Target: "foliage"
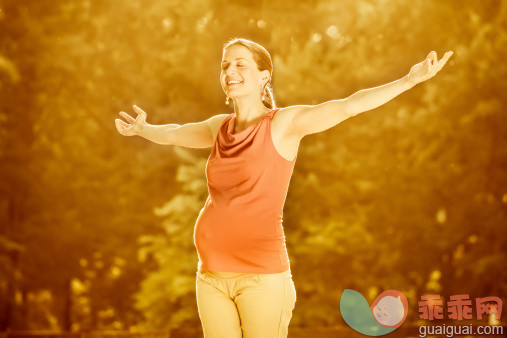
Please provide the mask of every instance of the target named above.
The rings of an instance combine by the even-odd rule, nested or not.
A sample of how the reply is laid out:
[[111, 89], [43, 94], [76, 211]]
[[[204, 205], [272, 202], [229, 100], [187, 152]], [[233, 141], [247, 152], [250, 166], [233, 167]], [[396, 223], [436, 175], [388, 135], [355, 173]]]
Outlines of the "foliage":
[[235, 36], [250, 38], [266, 47], [274, 61], [273, 85], [278, 106], [317, 104], [398, 79], [434, 49], [440, 57], [449, 49], [455, 52], [441, 73], [375, 110], [360, 114], [327, 131], [303, 138], [286, 202], [284, 225], [298, 299], [291, 326], [343, 325], [338, 311], [341, 292], [350, 287], [373, 299], [384, 289], [406, 291], [412, 311], [409, 320], [417, 320], [416, 302], [421, 295], [436, 292], [446, 296], [465, 292], [474, 297], [499, 296], [505, 300], [507, 292], [506, 244], [507, 204], [507, 125], [505, 116], [507, 20], [507, 1], [472, 1], [328, 0], [261, 2], [213, 0], [129, 1], [22, 1], [0, 0], [0, 301], [0, 329], [126, 329], [149, 330], [200, 325], [195, 300], [196, 252], [192, 242], [193, 226], [207, 195], [204, 167], [210, 151], [159, 146], [137, 137], [121, 137], [114, 128], [114, 119], [134, 103], [148, 112], [148, 123], [156, 124], [196, 122], [227, 111], [218, 79], [221, 46]]

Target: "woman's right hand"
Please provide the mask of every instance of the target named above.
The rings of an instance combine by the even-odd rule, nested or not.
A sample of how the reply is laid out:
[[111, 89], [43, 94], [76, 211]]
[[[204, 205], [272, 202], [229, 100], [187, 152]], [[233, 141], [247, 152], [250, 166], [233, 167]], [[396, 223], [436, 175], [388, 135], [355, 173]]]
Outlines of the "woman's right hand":
[[140, 126], [146, 123], [146, 119], [147, 115], [144, 111], [137, 106], [133, 105], [133, 109], [138, 115], [136, 119], [135, 119], [126, 113], [121, 110], [119, 114], [123, 117], [129, 122], [128, 124], [119, 119], [115, 119], [115, 124], [118, 131], [121, 135], [127, 136], [138, 135], [139, 130]]

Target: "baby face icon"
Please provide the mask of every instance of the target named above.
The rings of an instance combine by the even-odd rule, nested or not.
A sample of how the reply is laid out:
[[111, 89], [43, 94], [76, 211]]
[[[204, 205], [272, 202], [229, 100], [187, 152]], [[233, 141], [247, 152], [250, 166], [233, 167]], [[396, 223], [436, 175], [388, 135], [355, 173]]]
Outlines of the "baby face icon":
[[371, 310], [376, 321], [383, 326], [388, 327], [399, 327], [404, 321], [408, 312], [408, 302], [405, 296], [400, 291], [394, 290], [388, 290], [383, 292], [376, 298], [371, 307]]

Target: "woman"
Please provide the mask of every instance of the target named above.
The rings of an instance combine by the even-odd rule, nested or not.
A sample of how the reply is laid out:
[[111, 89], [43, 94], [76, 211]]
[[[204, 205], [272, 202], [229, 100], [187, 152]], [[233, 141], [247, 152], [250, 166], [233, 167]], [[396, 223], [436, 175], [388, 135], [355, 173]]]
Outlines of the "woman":
[[414, 66], [405, 77], [385, 85], [357, 92], [345, 99], [329, 101], [315, 106], [304, 105], [276, 108], [271, 83], [273, 68], [269, 53], [261, 46], [250, 40], [235, 38], [224, 45], [222, 58], [221, 85], [227, 96], [226, 103], [231, 99], [234, 103], [234, 114], [217, 114], [203, 122], [183, 124], [151, 125], [146, 122], [146, 113], [134, 105], [136, 119], [123, 112], [119, 112], [129, 123], [116, 119], [116, 127], [123, 136], [139, 135], [153, 142], [195, 148], [213, 147], [206, 166], [209, 195], [197, 219], [194, 230], [194, 241], [199, 257], [196, 285], [197, 305], [205, 336], [230, 338], [237, 337], [287, 337], [289, 324], [296, 301], [296, 291], [292, 279], [282, 223], [283, 208], [300, 141], [306, 135], [324, 131], [357, 114], [378, 107], [417, 84], [435, 75], [443, 66], [453, 53], [448, 51], [439, 62], [433, 50], [424, 61]]

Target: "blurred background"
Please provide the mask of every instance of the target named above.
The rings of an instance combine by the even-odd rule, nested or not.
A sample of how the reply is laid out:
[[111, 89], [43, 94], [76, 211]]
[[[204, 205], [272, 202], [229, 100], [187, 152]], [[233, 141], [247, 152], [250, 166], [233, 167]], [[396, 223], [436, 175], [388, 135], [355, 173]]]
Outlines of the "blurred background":
[[402, 78], [433, 49], [440, 59], [447, 50], [455, 52], [440, 73], [380, 107], [351, 118], [326, 131], [302, 139], [284, 210], [284, 229], [298, 298], [291, 322], [291, 327], [344, 327], [338, 303], [344, 288], [359, 290], [371, 303], [382, 290], [402, 290], [409, 300], [408, 323], [420, 323], [417, 303], [424, 294], [440, 294], [446, 301], [454, 294], [469, 294], [471, 298], [493, 296], [507, 300], [507, 126], [506, 109], [507, 75], [507, 1], [463, 0], [313, 0], [309, 1], [141, 0], [0, 0], [0, 330], [118, 330], [143, 331], [200, 327], [195, 298], [197, 255], [193, 242], [193, 226], [207, 196], [205, 166], [210, 150], [158, 145], [139, 137], [123, 137], [113, 125], [121, 109], [133, 116], [132, 103], [147, 111], [149, 124], [198, 122], [217, 114], [233, 112], [219, 83], [222, 45], [234, 36], [258, 42], [269, 51], [274, 61], [273, 85], [277, 107], [319, 103], [348, 96], [359, 90], [377, 86]]

